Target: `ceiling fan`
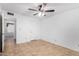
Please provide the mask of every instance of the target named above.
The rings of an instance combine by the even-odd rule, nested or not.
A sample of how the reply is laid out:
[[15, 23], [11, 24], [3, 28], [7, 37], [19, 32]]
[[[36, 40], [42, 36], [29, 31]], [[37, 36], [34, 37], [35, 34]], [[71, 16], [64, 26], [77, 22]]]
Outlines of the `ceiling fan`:
[[46, 13], [49, 12], [54, 12], [56, 10], [52, 9], [48, 9], [48, 10], [44, 8], [47, 6], [47, 3], [41, 3], [43, 4], [39, 4], [36, 9], [32, 8], [28, 8], [28, 10], [33, 11], [35, 11], [34, 15], [33, 13], [34, 17], [36, 15], [42, 16], [46, 16]]

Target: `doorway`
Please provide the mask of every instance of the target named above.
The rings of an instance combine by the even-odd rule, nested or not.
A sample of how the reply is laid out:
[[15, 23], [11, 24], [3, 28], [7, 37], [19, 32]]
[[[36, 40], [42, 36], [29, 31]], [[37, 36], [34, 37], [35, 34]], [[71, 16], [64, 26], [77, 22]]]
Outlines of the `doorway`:
[[5, 28], [5, 39], [14, 39], [16, 42], [16, 20], [14, 19], [10, 19], [12, 20], [8, 19], [8, 21], [6, 18], [4, 22], [6, 23], [4, 23], [5, 25], [4, 30]]
[[15, 47], [16, 41], [16, 18], [10, 18], [8, 19], [4, 19], [4, 52], [10, 52], [8, 51], [12, 52], [11, 51], [13, 52]]

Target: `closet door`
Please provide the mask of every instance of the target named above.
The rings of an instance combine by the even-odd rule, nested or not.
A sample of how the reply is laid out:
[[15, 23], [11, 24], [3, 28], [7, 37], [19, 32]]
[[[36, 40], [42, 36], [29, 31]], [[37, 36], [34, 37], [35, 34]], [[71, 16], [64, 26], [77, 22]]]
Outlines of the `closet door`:
[[0, 14], [0, 52], [2, 52], [2, 16]]

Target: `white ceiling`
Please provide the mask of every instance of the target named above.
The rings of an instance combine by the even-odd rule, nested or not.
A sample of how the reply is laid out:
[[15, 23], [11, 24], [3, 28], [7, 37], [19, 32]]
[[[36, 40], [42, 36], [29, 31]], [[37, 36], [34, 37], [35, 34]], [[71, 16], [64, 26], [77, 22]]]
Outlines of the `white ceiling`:
[[[33, 8], [37, 6], [39, 4], [37, 3], [0, 3], [1, 8], [7, 11], [9, 11], [17, 13], [24, 14], [24, 15], [34, 17], [32, 14], [34, 12], [26, 10], [29, 8]], [[54, 9], [55, 9], [55, 12], [53, 13], [49, 13], [48, 12], [47, 17], [52, 16], [56, 14], [64, 12], [72, 9], [79, 8], [79, 3], [48, 3], [47, 6], [47, 8]]]

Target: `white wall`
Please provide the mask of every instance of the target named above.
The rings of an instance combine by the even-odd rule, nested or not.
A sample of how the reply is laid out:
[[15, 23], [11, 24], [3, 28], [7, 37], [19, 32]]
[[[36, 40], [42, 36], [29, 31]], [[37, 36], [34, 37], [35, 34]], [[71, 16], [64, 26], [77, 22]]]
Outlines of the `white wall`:
[[45, 19], [41, 21], [41, 38], [46, 40], [50, 42], [52, 42], [56, 44], [58, 44], [65, 47], [78, 51], [79, 51], [79, 9], [75, 9], [73, 10], [67, 11], [63, 13], [61, 13], [57, 15], [52, 16], [51, 18]]
[[36, 19], [35, 19], [25, 16], [17, 14], [15, 15], [17, 20], [16, 23], [16, 32], [17, 36], [16, 34], [17, 43], [22, 43], [27, 42], [33, 39], [39, 39], [39, 32], [40, 34], [39, 30], [40, 32], [39, 25], [39, 21]]

